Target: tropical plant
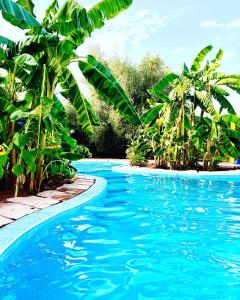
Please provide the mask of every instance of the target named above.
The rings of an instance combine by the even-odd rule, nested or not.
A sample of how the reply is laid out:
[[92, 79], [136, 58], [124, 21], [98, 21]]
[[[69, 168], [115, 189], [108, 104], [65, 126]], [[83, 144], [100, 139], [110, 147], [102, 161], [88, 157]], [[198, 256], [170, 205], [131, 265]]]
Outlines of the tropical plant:
[[[94, 56], [108, 67], [124, 88], [131, 101], [139, 114], [146, 110], [147, 106], [146, 101], [148, 97], [147, 89], [152, 88], [165, 73], [166, 68], [159, 56], [146, 55], [140, 62], [139, 64], [135, 64], [126, 58], [120, 58], [117, 56], [107, 60], [99, 49], [93, 49], [92, 52]], [[110, 157], [125, 158], [127, 146], [136, 134], [137, 129], [119, 115], [119, 114], [104, 103], [96, 92], [91, 88], [91, 103], [100, 121], [100, 126], [96, 127], [93, 134], [91, 135], [89, 143], [94, 156], [101, 157]]]
[[[235, 111], [228, 99], [229, 93], [226, 88], [239, 92], [240, 82], [240, 75], [226, 75], [222, 72], [217, 72], [223, 55], [223, 50], [219, 50], [214, 59], [203, 64], [208, 53], [212, 50], [212, 46], [208, 46], [201, 50], [193, 62], [191, 68], [188, 68], [185, 63], [180, 74], [170, 73], [163, 78], [148, 92], [158, 98], [158, 101], [152, 99], [148, 101], [151, 107], [141, 118], [146, 125], [145, 132], [152, 137], [149, 141], [157, 165], [164, 167], [169, 167], [175, 169], [184, 169], [197, 166], [199, 159], [203, 161], [203, 165], [204, 169], [215, 168], [218, 161], [226, 159], [230, 157], [238, 157], [240, 149], [238, 139], [239, 131], [231, 129], [230, 124], [225, 122], [226, 118], [222, 116], [223, 111], [227, 111], [231, 115], [236, 115]], [[219, 112], [216, 108], [215, 102], [218, 102], [219, 108]], [[170, 87], [170, 92], [165, 91]]]
[[1, 121], [1, 128], [0, 177], [6, 186], [16, 186], [16, 196], [20, 187], [28, 189], [32, 192], [38, 191], [45, 176], [55, 174], [57, 169], [62, 172], [69, 161], [82, 158], [88, 152], [85, 148], [77, 145], [77, 141], [71, 137], [66, 121], [66, 112], [61, 100], [63, 98], [70, 102], [77, 112], [79, 123], [87, 134], [93, 133], [93, 127], [99, 123], [95, 113], [90, 104], [81, 92], [76, 79], [69, 67], [71, 63], [76, 63], [83, 75], [99, 94], [102, 100], [118, 111], [120, 115], [135, 125], [140, 123], [138, 116], [132, 104], [121, 86], [108, 69], [91, 55], [85, 57], [79, 56], [76, 50], [94, 30], [102, 27], [106, 20], [111, 19], [131, 5], [132, 0], [102, 0], [88, 11], [74, 0], [67, 0], [60, 8], [57, 0], [53, 1], [48, 8], [42, 22], [37, 21], [33, 11], [35, 5], [30, 1], [20, 1], [16, 3], [10, 0], [0, 2], [0, 9], [5, 20], [18, 27], [27, 30], [27, 40], [14, 42], [5, 37], [0, 37], [0, 68], [4, 69], [6, 75], [2, 76], [0, 81]]

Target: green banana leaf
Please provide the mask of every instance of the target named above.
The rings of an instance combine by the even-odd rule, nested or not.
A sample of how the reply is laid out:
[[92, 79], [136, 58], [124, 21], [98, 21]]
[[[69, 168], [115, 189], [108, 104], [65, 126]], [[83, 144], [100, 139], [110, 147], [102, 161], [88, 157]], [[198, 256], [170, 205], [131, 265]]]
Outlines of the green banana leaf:
[[109, 20], [113, 18], [121, 12], [126, 9], [132, 4], [132, 0], [101, 0], [100, 2], [95, 5], [88, 11], [88, 15], [91, 21], [91, 32], [96, 28], [100, 28], [104, 26], [105, 19]]
[[7, 38], [0, 35], [0, 46], [3, 45], [7, 46], [8, 47], [12, 47], [14, 44], [15, 43], [11, 40]]
[[31, 14], [35, 17], [34, 10], [35, 5], [34, 4], [31, 0], [17, 0], [19, 1], [15, 2], [24, 8]]
[[177, 74], [171, 73], [169, 74], [164, 77], [151, 89], [149, 91], [150, 94], [154, 94], [158, 92], [162, 92], [176, 79], [180, 77]]
[[22, 29], [29, 29], [35, 27], [39, 27], [40, 29], [40, 24], [34, 17], [34, 16], [25, 9], [13, 1], [11, 0], [0, 0], [0, 10], [4, 19], [12, 24], [12, 25], [17, 26]]
[[240, 117], [234, 114], [226, 114], [228, 115], [223, 115], [222, 118], [224, 122], [228, 123], [232, 123], [236, 125], [238, 127], [240, 127]]
[[91, 134], [93, 133], [93, 129], [95, 118], [93, 118], [93, 110], [90, 105], [86, 99], [82, 94], [80, 90], [76, 80], [71, 72], [67, 68], [64, 73], [64, 79], [61, 84], [61, 85], [64, 90], [61, 94], [67, 99], [68, 99], [75, 109], [78, 115], [78, 118], [81, 125], [83, 129], [87, 134]]
[[212, 86], [211, 88], [211, 92], [214, 98], [217, 100], [221, 107], [221, 111], [222, 109], [226, 109], [230, 114], [236, 114], [236, 113], [233, 107], [226, 97], [224, 97], [229, 95], [229, 93], [228, 92], [221, 88], [217, 86]]
[[219, 63], [223, 57], [224, 53], [225, 52], [221, 49], [220, 49], [213, 60], [211, 62], [214, 64]]
[[201, 66], [201, 64], [204, 60], [207, 55], [213, 48], [213, 47], [214, 46], [210, 45], [206, 47], [199, 52], [194, 61], [191, 67], [191, 71], [198, 72]]
[[202, 93], [198, 91], [196, 91], [196, 96], [197, 98], [204, 107], [208, 113], [212, 116], [215, 121], [219, 121], [220, 118], [219, 115], [216, 111], [213, 104], [212, 103], [207, 94]]
[[151, 123], [151, 122], [155, 120], [161, 110], [163, 106], [163, 104], [160, 104], [150, 109], [140, 118], [142, 122], [146, 125]]
[[51, 4], [48, 7], [45, 13], [45, 15], [42, 22], [43, 27], [48, 27], [48, 26], [51, 22], [54, 17], [57, 13], [59, 9], [59, 5], [58, 0], [53, 0]]
[[85, 77], [92, 86], [96, 89], [100, 96], [104, 101], [115, 109], [118, 110], [121, 116], [124, 117], [134, 125], [140, 125], [140, 120], [137, 113], [128, 97], [122, 88], [119, 83], [112, 74], [103, 64], [96, 60], [93, 56], [89, 55], [85, 60], [80, 60], [78, 64], [80, 69]]

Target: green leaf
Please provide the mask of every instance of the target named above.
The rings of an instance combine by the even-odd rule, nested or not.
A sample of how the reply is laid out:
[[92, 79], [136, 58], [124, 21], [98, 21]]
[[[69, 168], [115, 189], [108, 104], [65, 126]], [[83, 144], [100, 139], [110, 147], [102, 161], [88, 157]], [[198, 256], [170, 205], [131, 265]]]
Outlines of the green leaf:
[[11, 113], [10, 117], [11, 121], [16, 121], [23, 118], [27, 118], [29, 117], [29, 113], [27, 112], [25, 112], [21, 110], [17, 110], [15, 111], [12, 113]]
[[22, 156], [25, 163], [29, 169], [30, 169], [31, 173], [35, 173], [37, 168], [36, 165], [36, 163], [37, 151], [33, 149], [29, 150], [26, 150], [22, 152]]
[[76, 161], [84, 158], [85, 156], [85, 154], [77, 154], [68, 152], [64, 152], [60, 154], [60, 156], [62, 159], [66, 159], [70, 161]]
[[5, 156], [0, 156], [0, 179], [2, 178], [5, 172], [4, 168], [8, 160], [8, 159], [7, 155], [3, 155]]
[[173, 73], [171, 73], [169, 74], [164, 77], [151, 89], [149, 91], [150, 94], [156, 94], [158, 92], [163, 92], [175, 79], [179, 78], [179, 76]]
[[218, 81], [217, 82], [218, 85], [224, 85], [234, 90], [239, 93], [240, 93], [240, 75], [229, 75], [231, 76], [226, 76]]
[[220, 118], [213, 105], [207, 94], [202, 93], [198, 91], [196, 91], [196, 96], [197, 98], [201, 103], [204, 107], [207, 112], [208, 113], [213, 117], [215, 121], [219, 121], [219, 117]]
[[52, 2], [47, 9], [45, 13], [45, 15], [42, 22], [43, 27], [48, 27], [48, 26], [51, 22], [54, 17], [57, 13], [59, 9], [59, 5], [58, 0], [53, 0]]
[[7, 38], [0, 35], [0, 46], [2, 46], [3, 45], [9, 47], [7, 48], [12, 47], [13, 47], [14, 43], [13, 41]]
[[223, 115], [222, 118], [224, 122], [228, 123], [232, 123], [236, 125], [238, 127], [240, 127], [240, 117], [234, 114], [226, 114], [228, 115]]
[[66, 36], [70, 35], [72, 31], [79, 29], [85, 30], [89, 28], [90, 24], [89, 18], [88, 18], [87, 14], [86, 9], [79, 4], [74, 0], [67, 0], [61, 8], [57, 13], [53, 19], [49, 27], [49, 28], [55, 32], [57, 32], [64, 36]]
[[104, 101], [115, 109], [119, 111], [120, 115], [125, 118], [129, 121], [134, 125], [140, 125], [140, 120], [131, 102], [119, 83], [112, 74], [103, 64], [98, 61], [92, 56], [89, 55], [85, 60], [79, 60], [79, 66], [84, 76], [88, 81], [97, 91], [100, 96]]
[[194, 61], [191, 67], [191, 71], [198, 72], [201, 66], [201, 64], [204, 60], [207, 55], [213, 48], [213, 47], [214, 46], [210, 45], [206, 47], [199, 52]]
[[147, 111], [141, 118], [141, 120], [145, 125], [149, 124], [156, 119], [156, 118], [161, 110], [163, 106], [163, 104], [160, 104], [156, 106]]
[[7, 59], [6, 58], [5, 52], [1, 47], [0, 49], [0, 61]]
[[17, 132], [16, 132], [13, 137], [13, 142], [17, 147], [21, 149], [23, 147], [30, 141], [30, 133], [25, 134], [21, 134]]
[[19, 176], [23, 174], [24, 172], [24, 166], [20, 164], [16, 164], [12, 169], [13, 174], [18, 177]]
[[217, 54], [215, 58], [211, 61], [213, 64], [219, 63], [223, 57], [224, 53], [225, 52], [221, 49], [220, 49]]
[[[228, 135], [223, 134], [222, 137], [222, 144], [224, 147], [226, 151], [223, 151], [225, 152], [221, 154], [227, 155], [225, 154], [228, 153], [228, 157], [237, 158], [239, 157], [239, 153], [238, 149], [237, 149], [235, 144], [226, 136]], [[223, 150], [222, 147], [221, 150]]]
[[31, 14], [35, 17], [33, 10], [34, 12], [34, 6], [35, 6], [31, 0], [18, 0], [17, 3], [18, 4], [22, 7], [24, 8]]
[[74, 107], [78, 115], [78, 118], [81, 125], [84, 131], [88, 134], [92, 134], [93, 132], [93, 126], [91, 116], [89, 112], [90, 112], [90, 108], [89, 107], [90, 105], [86, 99], [82, 94], [80, 90], [76, 80], [71, 72], [67, 69], [66, 69], [63, 77], [64, 79], [61, 83], [61, 85], [64, 90], [65, 91], [61, 93], [65, 98], [69, 100]]
[[88, 12], [74, 0], [69, 0], [71, 1], [66, 1], [63, 7], [55, 17], [53, 21], [54, 24], [51, 29], [57, 31], [57, 27], [60, 33], [66, 36], [61, 45], [65, 52], [70, 52], [73, 50], [78, 48], [91, 34], [96, 28], [100, 28], [104, 26], [105, 21], [113, 18], [121, 12], [126, 9], [132, 4], [132, 0], [103, 0], [98, 3], [89, 10]]
[[88, 11], [88, 15], [91, 21], [91, 27], [92, 27], [91, 31], [93, 31], [93, 28], [100, 28], [104, 26], [105, 19], [108, 20], [112, 19], [124, 10], [125, 10], [132, 4], [132, 0], [101, 0], [100, 2], [95, 5]]
[[38, 63], [37, 63], [36, 59], [32, 56], [28, 54], [23, 54], [16, 56], [14, 59], [14, 60], [17, 65], [26, 67], [29, 66], [34, 67], [32, 66], [37, 66]]
[[229, 93], [223, 89], [217, 86], [212, 86], [211, 88], [211, 92], [214, 98], [217, 100], [221, 107], [221, 109], [225, 109], [231, 114], [236, 114], [236, 113], [233, 107], [226, 97], [224, 96], [229, 96]]
[[3, 18], [7, 21], [11, 23], [12, 25], [17, 26], [22, 29], [28, 29], [34, 27], [39, 27], [40, 29], [40, 24], [34, 17], [34, 16], [25, 9], [13, 1], [11, 0], [0, 0], [0, 9], [2, 13]]

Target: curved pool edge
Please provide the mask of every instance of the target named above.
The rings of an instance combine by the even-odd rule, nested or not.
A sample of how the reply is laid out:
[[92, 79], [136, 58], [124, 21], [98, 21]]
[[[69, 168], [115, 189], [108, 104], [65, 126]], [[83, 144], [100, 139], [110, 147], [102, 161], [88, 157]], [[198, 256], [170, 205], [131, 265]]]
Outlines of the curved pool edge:
[[40, 228], [44, 227], [44, 233], [46, 233], [50, 224], [58, 219], [76, 211], [85, 203], [91, 200], [96, 199], [102, 197], [105, 193], [107, 185], [107, 181], [101, 177], [91, 176], [87, 176], [96, 180], [94, 185], [85, 192], [71, 199], [49, 207], [42, 210], [37, 211], [18, 220], [0, 229], [0, 263], [4, 261], [19, 245], [23, 241], [32, 237]]
[[240, 180], [240, 170], [220, 171], [214, 171], [210, 172], [206, 171], [202, 171], [198, 172], [194, 170], [180, 171], [170, 170], [158, 169], [154, 169], [143, 167], [137, 167], [129, 166], [123, 165], [125, 166], [116, 166], [112, 167], [112, 171], [119, 173], [133, 175], [141, 175], [145, 176], [150, 175], [155, 175], [169, 177], [174, 177], [192, 179], [197, 179], [202, 180], [200, 179], [213, 180], [224, 180], [235, 179]]

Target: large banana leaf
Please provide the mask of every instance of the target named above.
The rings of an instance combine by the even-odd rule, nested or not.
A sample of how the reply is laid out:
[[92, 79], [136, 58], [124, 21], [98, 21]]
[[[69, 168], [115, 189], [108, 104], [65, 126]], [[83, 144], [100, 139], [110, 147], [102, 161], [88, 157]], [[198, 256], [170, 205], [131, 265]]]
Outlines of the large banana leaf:
[[34, 16], [25, 9], [13, 1], [11, 0], [0, 0], [0, 9], [2, 13], [3, 18], [12, 24], [12, 25], [17, 26], [22, 29], [28, 29], [34, 27], [39, 27], [40, 29], [40, 24], [34, 17]]
[[240, 117], [236, 115], [232, 114], [226, 114], [228, 115], [223, 115], [222, 118], [224, 122], [228, 123], [232, 123], [236, 125], [238, 127], [240, 127]]
[[221, 137], [222, 141], [222, 142], [219, 148], [219, 149], [223, 156], [228, 157], [238, 158], [239, 156], [239, 152], [236, 146], [224, 132], [223, 133]]
[[180, 77], [177, 74], [171, 73], [169, 74], [164, 77], [151, 89], [149, 91], [150, 94], [155, 94], [157, 92], [162, 92], [176, 79]]
[[79, 4], [74, 0], [67, 0], [62, 7], [57, 13], [53, 19], [51, 23], [50, 29], [54, 31], [59, 33], [64, 36], [67, 36], [72, 33], [72, 31], [79, 29], [86, 30], [88, 30], [90, 23], [89, 19], [87, 15], [86, 9]]
[[35, 17], [34, 12], [34, 7], [35, 7], [34, 3], [30, 0], [18, 0], [17, 3], [18, 4], [24, 8]]
[[61, 45], [61, 46], [65, 51], [70, 52], [75, 49], [76, 49], [84, 42], [86, 38], [90, 36], [93, 31], [97, 28], [101, 28], [104, 24], [105, 20], [108, 20], [114, 17], [122, 11], [128, 8], [131, 4], [133, 0], [103, 0], [94, 6], [87, 12], [85, 8], [80, 5], [74, 0], [68, 0], [58, 12], [54, 12], [56, 13], [51, 23], [50, 30], [53, 31], [58, 32], [65, 37]]
[[219, 117], [220, 118], [213, 105], [208, 95], [198, 91], [196, 91], [196, 96], [200, 103], [203, 105], [207, 112], [208, 113], [212, 116], [215, 121], [219, 121]]
[[43, 27], [47, 28], [50, 23], [57, 13], [59, 9], [59, 5], [58, 0], [53, 0], [51, 4], [48, 7], [45, 13], [45, 15], [42, 22]]
[[132, 4], [132, 0], [102, 0], [94, 6], [88, 11], [88, 15], [91, 21], [91, 31], [96, 28], [101, 28], [104, 24], [105, 19], [109, 20], [109, 19], [113, 18], [117, 15], [122, 11], [126, 9]]
[[131, 102], [119, 83], [105, 66], [94, 58], [94, 57], [89, 55], [85, 60], [79, 60], [79, 66], [84, 76], [88, 81], [97, 91], [101, 97], [107, 104], [111, 105], [114, 109], [118, 110], [121, 116], [124, 117], [134, 125], [140, 125], [140, 120]]
[[224, 51], [221, 49], [220, 49], [215, 57], [211, 62], [214, 64], [215, 64], [221, 61], [222, 57], [223, 59]]
[[199, 52], [194, 61], [191, 67], [191, 71], [198, 72], [201, 66], [201, 64], [207, 55], [213, 48], [213, 47], [214, 46], [210, 45], [206, 47]]
[[227, 111], [231, 114], [236, 114], [236, 113], [233, 107], [226, 97], [227, 96], [229, 96], [229, 93], [223, 89], [217, 86], [212, 86], [211, 88], [211, 92], [214, 98], [217, 100], [221, 107], [221, 109], [227, 109]]
[[226, 77], [222, 78], [219, 80], [217, 82], [218, 85], [224, 85], [234, 90], [239, 93], [240, 93], [240, 75], [231, 75], [227, 76], [224, 76]]
[[1, 36], [0, 37], [0, 46], [3, 45], [7, 46], [8, 47], [12, 47], [14, 44], [15, 43], [11, 40], [5, 37]]
[[154, 107], [148, 110], [141, 118], [141, 120], [142, 120], [145, 125], [146, 123], [146, 125], [151, 123], [151, 122], [155, 120], [161, 110], [163, 106], [163, 104], [159, 104]]
[[81, 93], [76, 80], [70, 71], [67, 69], [64, 73], [64, 79], [61, 85], [64, 90], [61, 94], [67, 99], [68, 99], [75, 109], [78, 115], [78, 118], [81, 125], [84, 131], [88, 134], [92, 134], [93, 132], [93, 125], [96, 125], [96, 117], [90, 105], [86, 99]]

